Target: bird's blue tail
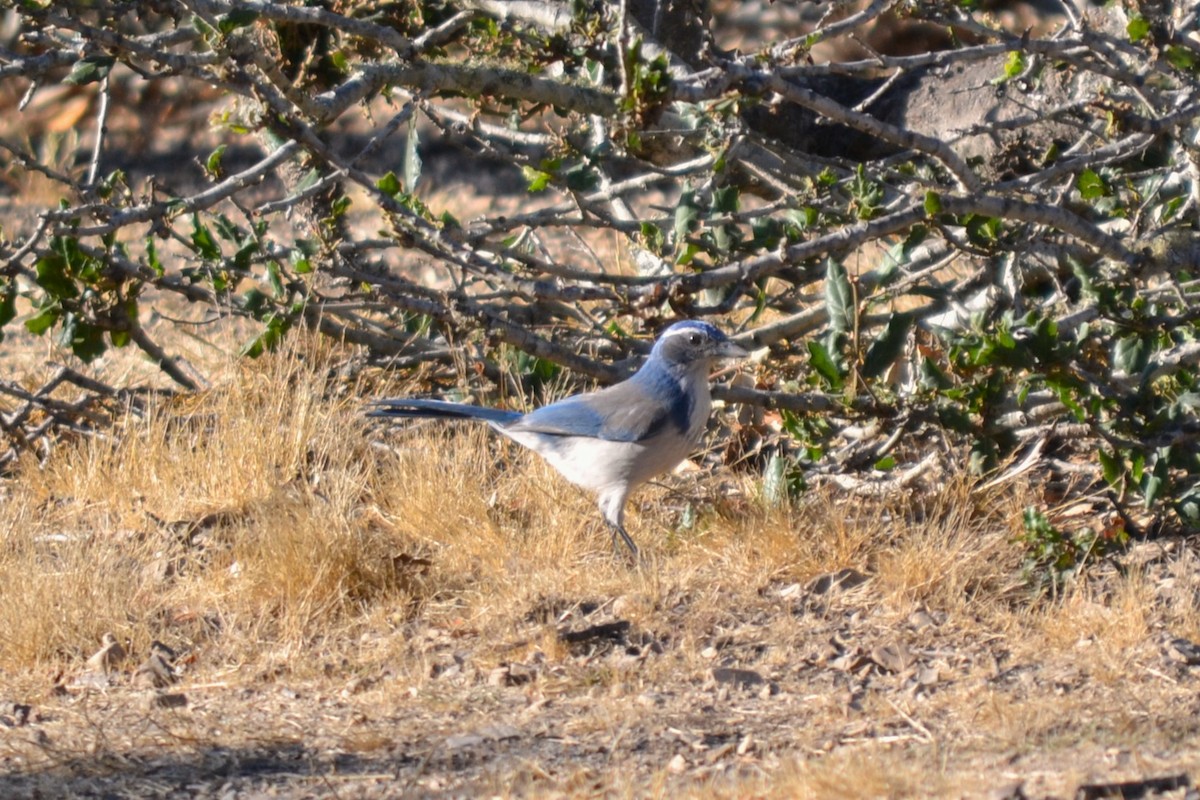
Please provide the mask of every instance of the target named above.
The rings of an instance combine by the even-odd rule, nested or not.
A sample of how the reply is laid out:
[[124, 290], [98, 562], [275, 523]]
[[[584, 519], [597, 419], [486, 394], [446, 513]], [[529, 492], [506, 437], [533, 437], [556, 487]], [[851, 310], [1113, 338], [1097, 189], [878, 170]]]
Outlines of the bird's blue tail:
[[460, 419], [476, 419], [497, 424], [506, 424], [523, 416], [517, 412], [438, 400], [424, 399], [393, 398], [378, 400], [373, 403], [374, 408], [366, 415], [372, 417]]

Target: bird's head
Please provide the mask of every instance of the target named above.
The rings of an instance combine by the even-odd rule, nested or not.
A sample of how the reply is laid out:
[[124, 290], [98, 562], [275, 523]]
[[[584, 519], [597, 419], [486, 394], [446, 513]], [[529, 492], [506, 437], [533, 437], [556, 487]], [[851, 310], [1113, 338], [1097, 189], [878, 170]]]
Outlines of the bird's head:
[[675, 323], [662, 332], [652, 349], [650, 359], [655, 360], [672, 369], [689, 370], [700, 367], [707, 369], [713, 362], [723, 359], [740, 359], [749, 356], [748, 352], [733, 342], [716, 326], [703, 321], [687, 320]]

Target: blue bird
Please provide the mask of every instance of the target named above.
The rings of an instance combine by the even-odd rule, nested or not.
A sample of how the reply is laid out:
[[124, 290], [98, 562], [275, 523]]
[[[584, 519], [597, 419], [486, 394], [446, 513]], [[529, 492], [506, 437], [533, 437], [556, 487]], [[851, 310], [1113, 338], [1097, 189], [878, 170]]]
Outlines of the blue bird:
[[637, 486], [670, 469], [689, 455], [705, 432], [711, 408], [709, 373], [716, 360], [744, 358], [749, 354], [713, 325], [703, 321], [681, 321], [670, 326], [660, 335], [640, 371], [621, 383], [593, 392], [573, 396], [532, 411], [528, 414], [437, 400], [398, 398], [375, 401], [371, 417], [467, 419], [484, 421], [501, 434], [541, 455], [569, 482], [595, 493], [602, 517], [612, 533], [614, 549], [618, 535], [636, 559], [639, 551], [624, 527], [624, 510], [628, 494]]

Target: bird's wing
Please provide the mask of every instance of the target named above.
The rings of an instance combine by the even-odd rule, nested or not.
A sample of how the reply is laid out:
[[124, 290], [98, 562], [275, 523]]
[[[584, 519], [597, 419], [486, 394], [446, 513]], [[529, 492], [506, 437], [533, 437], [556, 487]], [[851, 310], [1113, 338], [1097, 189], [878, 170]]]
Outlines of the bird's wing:
[[498, 424], [507, 424], [521, 418], [521, 414], [517, 412], [438, 400], [401, 398], [376, 400], [367, 416], [376, 417], [411, 418], [416, 417], [450, 419], [476, 419]]
[[691, 409], [687, 396], [676, 388], [672, 391], [651, 391], [649, 387], [629, 381], [596, 392], [572, 397], [538, 409], [505, 426], [509, 430], [568, 436], [588, 436], [610, 441], [637, 442], [652, 438], [669, 425], [677, 426], [682, 432], [687, 429]]

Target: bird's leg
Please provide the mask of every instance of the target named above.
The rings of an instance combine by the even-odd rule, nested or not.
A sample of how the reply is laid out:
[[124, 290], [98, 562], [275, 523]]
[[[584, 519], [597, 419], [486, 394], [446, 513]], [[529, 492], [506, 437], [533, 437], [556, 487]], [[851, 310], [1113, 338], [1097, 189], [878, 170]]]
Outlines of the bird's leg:
[[635, 562], [639, 560], [640, 553], [637, 547], [622, 525], [618, 524], [609, 523], [609, 527], [612, 535], [612, 542], [615, 555], [619, 553], [618, 536], [619, 536], [630, 552]]

